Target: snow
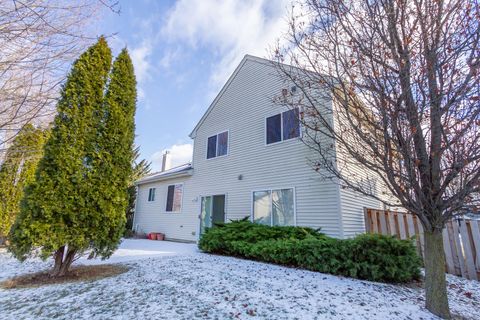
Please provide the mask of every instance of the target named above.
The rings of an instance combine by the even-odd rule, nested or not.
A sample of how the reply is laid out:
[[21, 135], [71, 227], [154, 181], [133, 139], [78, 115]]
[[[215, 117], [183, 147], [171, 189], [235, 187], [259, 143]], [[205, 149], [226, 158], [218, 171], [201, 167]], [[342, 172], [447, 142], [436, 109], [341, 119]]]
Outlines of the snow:
[[[35, 288], [6, 290], [0, 289], [0, 319], [149, 319], [153, 318], [168, 319], [248, 319], [254, 317], [261, 319], [435, 319], [437, 318], [423, 308], [424, 296], [423, 290], [414, 286], [398, 286], [357, 280], [234, 258], [210, 255], [199, 252], [195, 245], [162, 241], [138, 240], [125, 240], [111, 259], [103, 261], [91, 261], [81, 260], [80, 263], [120, 263], [130, 266], [130, 270], [122, 275], [95, 281], [54, 285]], [[480, 319], [480, 282], [448, 275], [450, 305], [453, 313], [469, 319]], [[21, 264], [4, 252], [0, 252], [0, 282], [14, 275], [42, 270], [49, 267], [49, 263], [33, 259]]]
[[[135, 261], [146, 258], [167, 256], [186, 255], [192, 255], [200, 252], [196, 244], [190, 243], [183, 243], [167, 241], [155, 241], [143, 239], [130, 239], [126, 240], [123, 240], [119, 248], [109, 260], [108, 258], [108, 263], [118, 263], [131, 261]], [[105, 261], [98, 259], [93, 260], [79, 259], [80, 263], [85, 264], [94, 264], [105, 263]]]

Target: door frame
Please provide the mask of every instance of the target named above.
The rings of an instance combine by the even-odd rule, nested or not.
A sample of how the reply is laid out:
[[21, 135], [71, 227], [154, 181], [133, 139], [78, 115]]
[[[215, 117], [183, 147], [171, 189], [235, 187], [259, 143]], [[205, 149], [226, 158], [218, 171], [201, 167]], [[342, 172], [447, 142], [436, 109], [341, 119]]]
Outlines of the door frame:
[[197, 235], [197, 242], [199, 241], [201, 234], [201, 228], [202, 216], [201, 218], [202, 210], [202, 198], [207, 197], [212, 197], [212, 212], [213, 210], [213, 197], [215, 196], [219, 196], [223, 195], [225, 197], [224, 208], [224, 224], [226, 221], [227, 211], [227, 207], [228, 193], [215, 193], [213, 194], [208, 194], [200, 195], [199, 198], [198, 218]]

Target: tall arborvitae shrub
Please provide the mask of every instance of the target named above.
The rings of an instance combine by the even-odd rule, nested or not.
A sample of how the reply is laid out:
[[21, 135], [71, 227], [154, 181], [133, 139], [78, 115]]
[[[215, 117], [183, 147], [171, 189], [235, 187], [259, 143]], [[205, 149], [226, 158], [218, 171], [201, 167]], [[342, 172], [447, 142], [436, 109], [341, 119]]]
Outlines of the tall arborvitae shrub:
[[92, 201], [98, 204], [98, 210], [101, 214], [95, 215], [90, 221], [93, 244], [93, 254], [108, 258], [116, 248], [125, 229], [126, 217], [125, 212], [128, 205], [128, 192], [133, 172], [132, 163], [134, 156], [134, 139], [135, 129], [134, 118], [136, 107], [136, 83], [133, 65], [128, 53], [125, 48], [118, 56], [113, 64], [108, 87], [105, 98], [105, 105], [103, 124], [99, 141], [99, 150], [93, 162], [94, 167], [99, 169], [94, 171], [95, 181], [100, 182], [92, 186], [90, 195]]
[[37, 128], [28, 123], [18, 134], [7, 151], [3, 162], [0, 166], [0, 242], [3, 242], [20, 210], [20, 204], [25, 186], [33, 181], [36, 167], [42, 155], [43, 147], [46, 137], [47, 131]]
[[[107, 175], [98, 170], [106, 170], [105, 165], [99, 169], [100, 157], [105, 154], [102, 144], [102, 130], [105, 125], [105, 109], [104, 96], [112, 59], [110, 50], [105, 40], [101, 37], [98, 42], [87, 50], [74, 64], [61, 93], [51, 134], [45, 146], [44, 157], [40, 160], [34, 181], [26, 188], [19, 215], [10, 232], [10, 250], [18, 259], [23, 260], [34, 253], [45, 259], [53, 254], [56, 263], [51, 275], [56, 276], [64, 275], [77, 255], [91, 249], [97, 252], [104, 252], [105, 248], [111, 248], [117, 245], [118, 237], [116, 233], [104, 236], [98, 239], [100, 233], [109, 231], [109, 227], [99, 223], [114, 224], [113, 229], [121, 227], [117, 221], [112, 221], [107, 217], [99, 217], [105, 215], [105, 202], [103, 192], [110, 193], [111, 184], [101, 180]], [[104, 185], [104, 191], [98, 186]]]

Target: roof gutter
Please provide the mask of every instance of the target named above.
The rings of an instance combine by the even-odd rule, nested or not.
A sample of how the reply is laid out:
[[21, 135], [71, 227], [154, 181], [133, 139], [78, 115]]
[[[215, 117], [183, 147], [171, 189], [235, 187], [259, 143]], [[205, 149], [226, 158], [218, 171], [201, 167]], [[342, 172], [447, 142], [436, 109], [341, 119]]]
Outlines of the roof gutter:
[[193, 173], [193, 169], [189, 169], [184, 171], [178, 172], [176, 172], [155, 177], [155, 176], [142, 179], [138, 180], [134, 183], [137, 186], [148, 183], [152, 182], [161, 181], [167, 180], [180, 177], [191, 176]]

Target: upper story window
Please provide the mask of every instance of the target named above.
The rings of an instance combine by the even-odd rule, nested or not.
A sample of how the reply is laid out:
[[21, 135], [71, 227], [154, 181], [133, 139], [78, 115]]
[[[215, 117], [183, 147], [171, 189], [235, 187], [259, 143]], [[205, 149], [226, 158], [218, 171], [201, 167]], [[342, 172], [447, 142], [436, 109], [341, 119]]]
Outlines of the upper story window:
[[149, 188], [149, 190], [148, 201], [151, 202], [155, 200], [155, 192], [156, 188]]
[[228, 131], [226, 131], [209, 137], [207, 143], [207, 159], [227, 155], [228, 149]]
[[182, 201], [183, 189], [183, 185], [181, 184], [177, 184], [173, 185], [169, 185], [167, 193], [166, 210], [168, 212], [180, 212], [181, 210]]
[[299, 115], [298, 108], [295, 108], [270, 117], [266, 118], [266, 143], [270, 144], [298, 137], [300, 136], [300, 130]]

